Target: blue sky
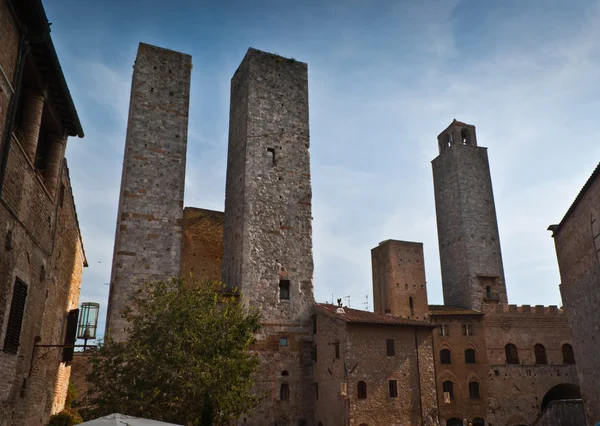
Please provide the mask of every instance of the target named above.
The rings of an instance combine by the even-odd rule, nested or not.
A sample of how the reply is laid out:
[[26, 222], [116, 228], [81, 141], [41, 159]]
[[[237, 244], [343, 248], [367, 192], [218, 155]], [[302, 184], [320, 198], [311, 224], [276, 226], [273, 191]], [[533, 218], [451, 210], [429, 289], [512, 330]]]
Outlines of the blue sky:
[[318, 302], [350, 295], [352, 308], [365, 308], [366, 295], [372, 310], [370, 249], [387, 238], [424, 242], [429, 303], [442, 303], [431, 163], [437, 154], [437, 134], [455, 118], [476, 125], [479, 145], [488, 147], [510, 304], [560, 304], [559, 275], [548, 225], [559, 221], [600, 158], [600, 2], [588, 0], [420, 1], [358, 1], [350, 0], [272, 1], [44, 0], [55, 44], [87, 137], [69, 140], [67, 152], [77, 209], [89, 264], [83, 275], [81, 301], [100, 301], [104, 320], [111, 265], [132, 68], [139, 41], [192, 54], [193, 64], [185, 205], [223, 210], [224, 198], [230, 79], [249, 46], [308, 62], [313, 190], [315, 293]]

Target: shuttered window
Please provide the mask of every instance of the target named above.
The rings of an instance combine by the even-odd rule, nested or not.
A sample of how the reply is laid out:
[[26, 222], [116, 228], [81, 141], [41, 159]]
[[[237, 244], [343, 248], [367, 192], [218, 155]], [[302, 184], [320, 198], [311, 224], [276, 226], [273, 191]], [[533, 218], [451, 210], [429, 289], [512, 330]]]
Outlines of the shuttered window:
[[15, 354], [18, 352], [20, 336], [24, 312], [27, 295], [27, 285], [17, 278], [14, 287], [8, 322], [4, 345], [4, 352]]

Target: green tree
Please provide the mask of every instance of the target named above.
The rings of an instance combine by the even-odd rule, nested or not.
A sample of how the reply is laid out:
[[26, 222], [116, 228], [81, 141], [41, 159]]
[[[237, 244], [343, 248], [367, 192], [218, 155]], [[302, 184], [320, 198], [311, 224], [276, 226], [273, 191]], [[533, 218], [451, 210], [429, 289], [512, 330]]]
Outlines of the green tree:
[[144, 284], [134, 296], [132, 306], [124, 315], [129, 325], [127, 342], [120, 344], [107, 339], [90, 359], [91, 371], [88, 377], [88, 408], [83, 412], [87, 419], [116, 412], [163, 421], [188, 425], [222, 424], [252, 410], [258, 402], [259, 396], [253, 393], [253, 377], [259, 362], [256, 356], [247, 350], [254, 341], [254, 335], [260, 328], [259, 313], [246, 310], [236, 296], [227, 296], [221, 283], [202, 282], [186, 282], [182, 279]]

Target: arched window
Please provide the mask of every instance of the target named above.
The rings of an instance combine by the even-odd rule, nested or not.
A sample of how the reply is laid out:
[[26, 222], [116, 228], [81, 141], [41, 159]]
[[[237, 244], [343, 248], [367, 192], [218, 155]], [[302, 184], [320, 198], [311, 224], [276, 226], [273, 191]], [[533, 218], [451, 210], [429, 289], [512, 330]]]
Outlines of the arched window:
[[547, 364], [547, 360], [545, 348], [542, 344], [536, 344], [534, 347], [535, 359], [535, 363], [538, 364]]
[[575, 364], [575, 360], [572, 346], [569, 344], [563, 344], [562, 346], [563, 364]]
[[360, 399], [366, 399], [367, 397], [367, 386], [365, 382], [363, 381], [359, 381], [357, 385], [357, 397]]
[[442, 349], [440, 352], [440, 360], [441, 364], [451, 364], [451, 351], [447, 349]]
[[480, 418], [481, 417], [477, 417], [473, 419], [471, 423], [472, 425], [473, 426], [485, 426], [485, 424], [484, 419]]
[[505, 346], [506, 364], [519, 364], [519, 360], [517, 348], [514, 344], [510, 343]]
[[290, 396], [290, 392], [289, 385], [286, 383], [282, 383], [280, 386], [280, 401], [288, 401]]
[[469, 144], [470, 140], [469, 139], [469, 133], [467, 129], [463, 128], [461, 131], [461, 135], [462, 143], [465, 144]]
[[470, 348], [469, 348], [464, 351], [465, 358], [465, 363], [468, 364], [475, 364], [476, 362], [475, 354], [475, 350]]
[[449, 403], [454, 400], [453, 386], [453, 382], [451, 381], [445, 381], [444, 380], [443, 385], [444, 403]]
[[282, 371], [281, 376], [289, 376], [289, 372], [287, 370], [283, 370], [285, 371]]
[[471, 381], [469, 384], [469, 391], [470, 399], [480, 399], [480, 394], [479, 383], [476, 381]]

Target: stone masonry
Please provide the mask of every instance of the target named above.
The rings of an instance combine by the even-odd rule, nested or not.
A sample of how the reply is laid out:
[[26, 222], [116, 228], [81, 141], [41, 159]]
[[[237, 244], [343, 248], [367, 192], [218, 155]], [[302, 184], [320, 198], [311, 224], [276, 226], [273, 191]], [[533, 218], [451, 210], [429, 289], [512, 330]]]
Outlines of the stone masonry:
[[[231, 289], [239, 289], [249, 306], [260, 310], [263, 325], [255, 349], [262, 361], [258, 377], [257, 389], [265, 393], [265, 397], [252, 416], [242, 420], [249, 424], [260, 426], [313, 425], [314, 407], [314, 394], [312, 374], [310, 322], [314, 310], [313, 279], [311, 192], [309, 146], [307, 64], [250, 48], [231, 81], [231, 107], [225, 207], [223, 281]], [[289, 397], [280, 387], [280, 378], [284, 370], [288, 372]]]
[[573, 330], [573, 345], [587, 422], [590, 426], [600, 422], [600, 372], [598, 368], [598, 354], [600, 354], [600, 317], [597, 312], [600, 302], [600, 163], [594, 171], [559, 224], [550, 226], [552, 230], [561, 278], [560, 290], [565, 306], [566, 315]]
[[427, 297], [423, 250], [423, 243], [388, 240], [381, 243], [371, 251], [372, 263], [374, 312], [382, 314], [390, 313], [395, 316], [420, 320], [427, 319], [429, 311]]
[[140, 43], [134, 67], [121, 187], [110, 288], [107, 323], [107, 334], [117, 342], [126, 339], [126, 324], [121, 314], [129, 305], [128, 300], [137, 286], [145, 280], [165, 280], [180, 274], [184, 188], [191, 67], [191, 56], [158, 47]]
[[439, 246], [445, 304], [480, 310], [485, 299], [506, 304], [507, 299], [499, 237], [487, 152], [486, 148], [477, 146], [475, 127], [454, 120], [438, 137], [439, 155], [432, 161]]

